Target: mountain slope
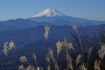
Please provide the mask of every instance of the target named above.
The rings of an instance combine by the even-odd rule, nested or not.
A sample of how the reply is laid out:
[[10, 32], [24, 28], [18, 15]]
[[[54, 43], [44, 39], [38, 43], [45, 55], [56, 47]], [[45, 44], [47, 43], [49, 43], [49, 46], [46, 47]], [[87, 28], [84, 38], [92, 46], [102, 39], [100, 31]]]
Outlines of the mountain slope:
[[[24, 29], [31, 28], [35, 27], [39, 25], [43, 25], [48, 24], [46, 21], [46, 23], [44, 22], [40, 22], [32, 21], [24, 19], [19, 19], [21, 18], [15, 20], [1, 21], [0, 22], [0, 31], [9, 31], [20, 30]], [[44, 24], [44, 23], [45, 23], [46, 24]]]
[[[25, 29], [20, 30], [8, 31], [0, 31], [0, 37], [1, 43], [8, 41], [9, 41], [13, 40], [16, 44], [17, 45], [22, 45], [27, 44], [31, 42], [36, 42], [42, 40], [46, 41], [45, 40], [44, 35], [43, 35], [45, 31], [44, 30], [44, 26], [36, 26], [36, 27]], [[52, 25], [54, 26], [50, 26], [51, 30], [50, 29], [49, 40], [59, 41], [57, 40], [63, 40], [64, 38], [65, 37], [69, 39], [72, 39], [70, 32], [74, 31], [73, 30], [71, 26], [63, 25], [65, 26], [56, 26]], [[105, 25], [96, 25], [94, 26], [82, 27], [78, 27], [79, 31], [81, 35], [87, 34], [91, 35], [93, 33], [97, 33], [103, 28], [104, 30], [105, 26]]]

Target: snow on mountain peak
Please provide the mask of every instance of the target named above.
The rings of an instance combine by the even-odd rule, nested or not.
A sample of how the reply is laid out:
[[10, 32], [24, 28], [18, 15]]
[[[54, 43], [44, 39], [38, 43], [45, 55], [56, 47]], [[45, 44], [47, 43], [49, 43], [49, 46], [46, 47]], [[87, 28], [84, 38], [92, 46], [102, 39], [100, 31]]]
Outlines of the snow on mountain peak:
[[49, 8], [40, 13], [36, 15], [32, 16], [32, 18], [37, 17], [41, 17], [45, 16], [48, 17], [61, 16], [66, 16], [64, 14], [60, 12], [53, 8]]

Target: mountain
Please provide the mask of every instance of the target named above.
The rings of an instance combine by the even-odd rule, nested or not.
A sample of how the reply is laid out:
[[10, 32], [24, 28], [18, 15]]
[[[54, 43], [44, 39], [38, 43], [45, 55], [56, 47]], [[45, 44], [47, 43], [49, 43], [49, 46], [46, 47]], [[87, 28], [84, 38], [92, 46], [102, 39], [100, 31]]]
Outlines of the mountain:
[[100, 24], [104, 24], [105, 22], [105, 21], [101, 21], [89, 20], [81, 18], [72, 17], [64, 14], [53, 8], [49, 8], [45, 10], [44, 11], [29, 18], [28, 19], [28, 20], [42, 22], [47, 22], [53, 25], [71, 25], [75, 24], [79, 26], [84, 26], [91, 25]]
[[44, 11], [36, 15], [32, 16], [32, 18], [39, 17], [48, 17], [61, 16], [66, 16], [64, 14], [60, 12], [53, 8], [49, 8]]

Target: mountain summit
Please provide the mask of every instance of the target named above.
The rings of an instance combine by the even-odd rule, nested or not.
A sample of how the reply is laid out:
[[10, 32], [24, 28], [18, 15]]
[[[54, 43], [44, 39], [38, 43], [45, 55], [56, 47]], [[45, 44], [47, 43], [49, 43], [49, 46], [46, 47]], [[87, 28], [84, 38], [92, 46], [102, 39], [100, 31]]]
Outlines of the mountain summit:
[[32, 18], [39, 17], [49, 17], [62, 16], [66, 16], [64, 14], [60, 12], [53, 8], [49, 8], [40, 13], [36, 15], [32, 16]]

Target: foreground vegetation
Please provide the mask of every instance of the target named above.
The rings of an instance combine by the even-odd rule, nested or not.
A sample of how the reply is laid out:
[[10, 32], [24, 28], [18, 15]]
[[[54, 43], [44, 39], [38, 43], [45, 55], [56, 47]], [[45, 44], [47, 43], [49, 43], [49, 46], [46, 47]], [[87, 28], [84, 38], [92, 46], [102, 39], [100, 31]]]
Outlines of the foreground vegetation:
[[[78, 43], [78, 48], [76, 48], [75, 47], [72, 43], [65, 38], [64, 39], [63, 41], [59, 41], [56, 43], [57, 49], [57, 53], [58, 54], [54, 53], [53, 49], [49, 48], [48, 47], [47, 43], [49, 34], [50, 34], [50, 27], [45, 27], [45, 31], [44, 35], [46, 40], [46, 48], [45, 53], [46, 51], [45, 57], [46, 61], [45, 63], [46, 67], [43, 67], [38, 64], [37, 55], [34, 53], [32, 53], [33, 61], [34, 59], [34, 64], [30, 63], [30, 62], [27, 58], [26, 56], [21, 56], [19, 59], [21, 63], [18, 67], [17, 69], [20, 70], [105, 70], [105, 62], [104, 58], [105, 52], [105, 43], [103, 41], [105, 40], [100, 41], [102, 42], [97, 42], [98, 48], [97, 50], [97, 48], [93, 46], [92, 42], [88, 39], [87, 38], [87, 42], [90, 46], [90, 48], [87, 53], [87, 56], [84, 52], [82, 40], [79, 34], [79, 32], [76, 26], [77, 25], [73, 25], [74, 33], [70, 33], [75, 37], [75, 39]], [[10, 48], [15, 48], [15, 45], [12, 40], [10, 43], [6, 42], [4, 44], [4, 51], [3, 49], [4, 54], [8, 57], [8, 52], [12, 49]], [[77, 51], [76, 49], [77, 49], [79, 50]], [[62, 63], [59, 62], [62, 61]], [[29, 65], [26, 65], [27, 64]]]

